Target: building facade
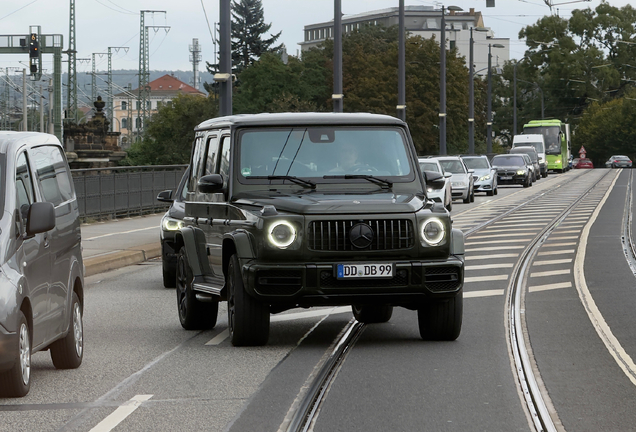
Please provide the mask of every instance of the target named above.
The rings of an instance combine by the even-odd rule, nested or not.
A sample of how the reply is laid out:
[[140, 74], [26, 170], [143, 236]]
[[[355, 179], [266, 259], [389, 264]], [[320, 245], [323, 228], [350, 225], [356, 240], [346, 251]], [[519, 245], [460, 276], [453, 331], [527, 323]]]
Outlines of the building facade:
[[[139, 88], [130, 91], [126, 91], [113, 95], [113, 131], [117, 132], [121, 132], [120, 144], [122, 149], [128, 149], [141, 128], [141, 118], [138, 117], [139, 111]], [[164, 106], [170, 106], [174, 98], [181, 94], [191, 94], [205, 97], [206, 94], [168, 74], [167, 74], [149, 83], [150, 89], [150, 96], [147, 107], [150, 115], [156, 113], [158, 109]]]
[[[484, 26], [483, 15], [472, 8], [466, 12], [446, 11], [445, 17], [446, 36], [448, 49], [456, 48], [460, 56], [464, 56], [466, 64], [468, 63], [470, 44], [470, 29], [480, 29], [473, 31], [474, 49], [474, 63], [476, 74], [483, 75], [487, 74], [488, 52], [489, 44], [501, 44], [506, 48], [491, 48], [493, 66], [501, 66], [510, 59], [509, 50], [510, 42], [509, 38], [496, 38], [492, 30]], [[409, 35], [417, 35], [427, 39], [434, 37], [439, 41], [441, 31], [442, 11], [431, 6], [405, 6], [405, 28]], [[355, 31], [365, 25], [380, 25], [387, 27], [399, 24], [399, 8], [395, 7], [352, 15], [343, 15], [342, 20], [343, 35]], [[326, 22], [307, 25], [304, 28], [304, 41], [300, 43], [302, 51], [317, 47], [327, 39], [333, 39], [333, 20]]]

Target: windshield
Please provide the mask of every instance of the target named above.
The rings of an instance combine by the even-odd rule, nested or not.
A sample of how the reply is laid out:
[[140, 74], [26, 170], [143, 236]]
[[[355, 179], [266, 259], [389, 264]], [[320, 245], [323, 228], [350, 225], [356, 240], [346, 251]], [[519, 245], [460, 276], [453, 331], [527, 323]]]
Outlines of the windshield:
[[561, 143], [559, 139], [560, 127], [558, 126], [534, 126], [532, 127], [524, 127], [524, 134], [539, 134], [543, 135], [546, 147], [545, 154], [557, 155], [561, 153]]
[[492, 161], [493, 166], [506, 167], [515, 167], [522, 166], [526, 165], [522, 156], [495, 156]]
[[409, 163], [408, 150], [403, 134], [399, 128], [346, 127], [346, 126], [332, 128], [312, 127], [303, 127], [268, 129], [245, 129], [239, 135], [239, 171], [242, 178], [256, 180], [260, 183], [275, 180], [272, 176], [277, 176], [276, 181], [286, 177], [311, 178], [312, 182], [331, 181], [336, 177], [343, 179], [349, 175], [362, 175], [384, 178], [391, 177], [391, 181], [412, 181], [414, 177]]
[[437, 163], [431, 162], [419, 162], [420, 168], [423, 171], [431, 171], [440, 173], [440, 169]]
[[462, 174], [466, 173], [465, 167], [461, 161], [457, 160], [451, 160], [439, 160], [440, 164], [445, 171], [455, 174]]
[[469, 169], [488, 169], [490, 168], [486, 159], [484, 158], [464, 158], [463, 160], [466, 165]]

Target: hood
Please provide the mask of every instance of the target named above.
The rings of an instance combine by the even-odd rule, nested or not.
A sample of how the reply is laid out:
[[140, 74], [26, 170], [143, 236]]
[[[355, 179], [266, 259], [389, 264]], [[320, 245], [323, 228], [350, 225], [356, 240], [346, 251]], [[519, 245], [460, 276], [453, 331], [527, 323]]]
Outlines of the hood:
[[497, 169], [498, 173], [499, 171], [503, 171], [518, 170], [523, 169], [523, 170], [527, 169], [527, 166], [525, 165], [520, 165], [518, 166], [499, 166]]
[[480, 168], [478, 169], [474, 169], [474, 171], [473, 175], [481, 177], [482, 176], [490, 173], [492, 169], [488, 168]]
[[273, 206], [279, 211], [300, 214], [348, 214], [409, 213], [415, 213], [425, 205], [424, 197], [419, 197], [413, 194], [397, 194], [384, 191], [375, 193], [360, 194], [352, 193], [338, 193], [330, 194], [326, 193], [292, 194], [243, 194], [233, 203], [237, 205], [249, 205], [261, 207], [267, 205]]

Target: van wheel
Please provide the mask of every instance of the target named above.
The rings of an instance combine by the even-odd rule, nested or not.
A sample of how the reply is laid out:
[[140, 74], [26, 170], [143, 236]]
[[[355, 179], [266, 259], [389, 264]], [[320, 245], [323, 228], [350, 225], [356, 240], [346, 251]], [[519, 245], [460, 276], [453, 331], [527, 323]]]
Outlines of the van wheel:
[[70, 323], [67, 335], [63, 338], [53, 343], [50, 348], [50, 353], [54, 366], [58, 369], [73, 369], [77, 368], [81, 365], [83, 357], [83, 308], [76, 293], [73, 291], [72, 300], [72, 304], [70, 316]]
[[176, 281], [177, 304], [180, 323], [184, 329], [188, 330], [211, 329], [216, 325], [218, 314], [218, 302], [199, 302], [196, 298], [192, 285], [193, 281], [193, 274], [186, 255], [185, 247], [181, 247], [177, 258]]
[[376, 323], [384, 323], [389, 321], [392, 315], [393, 307], [389, 305], [352, 305], [352, 312], [357, 321], [367, 324]]
[[463, 311], [463, 294], [461, 289], [453, 298], [430, 300], [418, 309], [418, 323], [420, 335], [423, 340], [434, 341], [452, 341], [458, 338], [461, 332]]
[[31, 379], [31, 333], [24, 313], [20, 310], [19, 315], [17, 346], [18, 357], [15, 363], [11, 369], [0, 374], [0, 395], [7, 397], [22, 397], [28, 394], [30, 387]]
[[237, 346], [258, 346], [266, 344], [269, 336], [270, 316], [268, 305], [259, 302], [248, 294], [245, 290], [242, 276], [238, 259], [235, 253], [230, 259], [226, 276], [226, 281], [228, 301], [227, 309], [228, 311], [228, 328], [232, 345]]

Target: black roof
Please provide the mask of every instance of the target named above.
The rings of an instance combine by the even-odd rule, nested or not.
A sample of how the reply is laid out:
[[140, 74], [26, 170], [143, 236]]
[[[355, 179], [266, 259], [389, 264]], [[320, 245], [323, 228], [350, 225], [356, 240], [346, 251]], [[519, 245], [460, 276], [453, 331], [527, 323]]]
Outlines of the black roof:
[[306, 125], [326, 126], [339, 125], [366, 125], [370, 126], [379, 125], [385, 125], [405, 126], [406, 123], [397, 118], [386, 115], [365, 113], [262, 113], [258, 114], [242, 114], [215, 118], [207, 120], [199, 124], [194, 131], [200, 131], [218, 127], [245, 126], [283, 126]]

